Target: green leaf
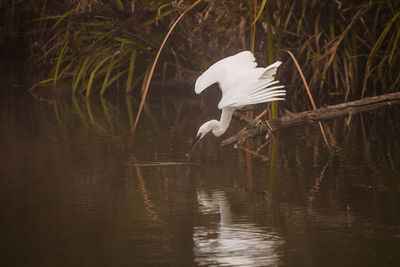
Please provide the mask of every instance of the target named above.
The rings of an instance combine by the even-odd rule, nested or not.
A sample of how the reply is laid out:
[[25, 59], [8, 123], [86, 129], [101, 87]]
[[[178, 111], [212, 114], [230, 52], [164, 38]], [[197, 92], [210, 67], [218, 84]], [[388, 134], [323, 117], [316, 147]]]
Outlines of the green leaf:
[[109, 56], [100, 61], [100, 62], [93, 70], [90, 75], [86, 92], [86, 96], [87, 98], [90, 94], [92, 84], [97, 71], [104, 63], [112, 57], [113, 56]]
[[107, 87], [109, 78], [110, 76], [110, 74], [113, 68], [114, 62], [114, 57], [112, 57], [105, 76], [102, 87], [100, 91], [100, 95], [103, 95]]
[[132, 89], [133, 88], [132, 85], [133, 75], [135, 66], [136, 54], [136, 49], [133, 49], [131, 53], [129, 69], [128, 74], [126, 89], [126, 92], [129, 93]]

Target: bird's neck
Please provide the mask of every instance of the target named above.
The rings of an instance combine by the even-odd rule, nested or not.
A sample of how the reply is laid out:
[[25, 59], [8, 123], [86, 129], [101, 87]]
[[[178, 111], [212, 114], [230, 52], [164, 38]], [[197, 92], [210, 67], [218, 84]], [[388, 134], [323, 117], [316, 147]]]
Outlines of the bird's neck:
[[213, 132], [214, 135], [218, 137], [222, 135], [227, 129], [229, 125], [233, 114], [234, 108], [223, 108], [222, 111], [220, 120], [218, 123], [217, 127], [214, 128], [212, 132]]

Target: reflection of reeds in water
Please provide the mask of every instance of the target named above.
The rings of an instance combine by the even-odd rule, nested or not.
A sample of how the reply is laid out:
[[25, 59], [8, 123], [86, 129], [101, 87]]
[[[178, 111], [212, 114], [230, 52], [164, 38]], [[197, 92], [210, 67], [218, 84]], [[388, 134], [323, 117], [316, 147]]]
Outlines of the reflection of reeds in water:
[[[321, 147], [321, 137], [310, 132], [311, 127], [300, 130], [296, 140], [290, 150], [285, 149], [279, 150], [277, 157], [276, 168], [283, 168], [279, 162], [286, 162], [284, 173], [296, 179], [292, 182], [298, 187], [299, 196], [303, 195], [310, 205], [321, 205], [321, 201], [328, 201], [323, 206], [330, 205], [335, 208], [339, 208], [338, 203], [351, 209], [353, 204], [348, 204], [352, 196], [347, 193], [353, 191], [363, 195], [374, 195], [374, 198], [388, 198], [396, 202], [395, 194], [397, 190], [393, 188], [393, 184], [400, 172], [399, 166], [393, 163], [400, 162], [400, 158], [392, 153], [400, 148], [400, 144], [396, 140], [399, 125], [392, 124], [393, 116], [397, 111], [392, 111], [388, 113], [377, 112], [353, 116], [349, 124], [339, 119], [329, 123], [326, 129], [327, 136], [330, 141], [331, 149], [327, 151]], [[384, 129], [378, 125], [382, 124], [393, 125]], [[379, 204], [374, 206], [379, 213]], [[283, 138], [279, 138], [282, 143]]]
[[[155, 222], [159, 221], [159, 217], [155, 211], [154, 209], [154, 205], [150, 197], [149, 191], [147, 189], [143, 175], [139, 166], [135, 166], [137, 177], [139, 184], [140, 191], [142, 195], [145, 206], [145, 208], [149, 217], [150, 217], [153, 222]], [[133, 163], [136, 163], [136, 159], [135, 156], [131, 155], [131, 160], [132, 158]]]
[[314, 185], [310, 190], [309, 194], [308, 195], [308, 201], [311, 206], [315, 196], [315, 194], [317, 194], [320, 188], [320, 185], [324, 177], [325, 172], [328, 166], [328, 161], [323, 167], [320, 174], [319, 175], [315, 180], [315, 184]]

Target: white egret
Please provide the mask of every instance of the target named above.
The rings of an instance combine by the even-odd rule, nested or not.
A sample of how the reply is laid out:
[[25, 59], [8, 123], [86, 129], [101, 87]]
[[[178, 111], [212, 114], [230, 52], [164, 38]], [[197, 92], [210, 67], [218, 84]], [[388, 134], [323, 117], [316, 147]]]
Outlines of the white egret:
[[274, 80], [277, 69], [281, 64], [280, 60], [274, 63], [265, 68], [258, 67], [253, 54], [249, 51], [243, 51], [239, 53], [225, 58], [215, 63], [199, 76], [195, 84], [195, 94], [199, 94], [205, 89], [214, 83], [218, 83], [222, 93], [222, 97], [217, 107], [222, 110], [220, 121], [216, 120], [211, 120], [201, 125], [194, 141], [189, 148], [187, 155], [188, 155], [197, 142], [205, 136], [210, 131], [217, 137], [221, 136], [227, 129], [230, 123], [234, 110], [242, 108], [248, 105], [256, 104], [278, 100], [283, 100], [282, 96], [286, 95], [283, 85], [276, 85], [280, 82]]

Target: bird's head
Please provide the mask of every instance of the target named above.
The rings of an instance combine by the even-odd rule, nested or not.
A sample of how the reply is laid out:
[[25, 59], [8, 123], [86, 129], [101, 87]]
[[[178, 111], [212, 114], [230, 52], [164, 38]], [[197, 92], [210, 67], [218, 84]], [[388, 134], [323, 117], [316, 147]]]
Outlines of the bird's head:
[[186, 156], [189, 156], [189, 154], [191, 151], [200, 140], [209, 132], [213, 130], [216, 126], [217, 121], [216, 120], [212, 120], [205, 123], [200, 127], [194, 140], [190, 146], [186, 154]]

